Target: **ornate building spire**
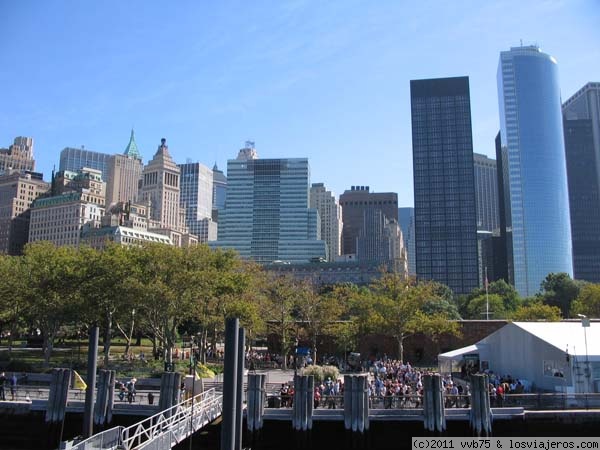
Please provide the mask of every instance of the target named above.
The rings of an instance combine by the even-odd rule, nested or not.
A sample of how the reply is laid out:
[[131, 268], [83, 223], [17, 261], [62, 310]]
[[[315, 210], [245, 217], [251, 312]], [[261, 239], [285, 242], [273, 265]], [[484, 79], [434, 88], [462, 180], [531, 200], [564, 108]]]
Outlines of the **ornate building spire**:
[[130, 140], [124, 152], [124, 155], [128, 156], [130, 158], [134, 158], [140, 160], [142, 159], [141, 155], [138, 149], [134, 136], [134, 131], [132, 128], [131, 133]]

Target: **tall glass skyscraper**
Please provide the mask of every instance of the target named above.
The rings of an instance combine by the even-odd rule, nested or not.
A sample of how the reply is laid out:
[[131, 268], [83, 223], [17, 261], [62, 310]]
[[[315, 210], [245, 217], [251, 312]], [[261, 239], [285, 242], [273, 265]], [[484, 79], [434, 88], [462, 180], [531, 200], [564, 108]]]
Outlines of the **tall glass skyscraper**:
[[531, 296], [539, 291], [541, 282], [551, 272], [565, 272], [573, 276], [569, 206], [559, 83], [557, 61], [551, 56], [544, 53], [536, 46], [512, 47], [509, 51], [501, 52], [497, 76], [500, 117], [502, 163], [506, 162], [503, 172], [507, 177], [504, 181], [504, 204], [506, 219], [508, 255], [512, 255], [512, 262], [508, 267], [514, 272], [508, 276], [514, 281], [515, 287], [522, 296]]
[[573, 253], [574, 278], [600, 284], [600, 82], [587, 84], [564, 103], [563, 108], [565, 143], [568, 177]]
[[227, 166], [227, 192], [224, 209], [219, 212], [218, 240], [208, 243], [212, 247], [230, 248], [238, 251], [241, 257], [263, 263], [278, 261], [286, 263], [304, 263], [316, 258], [327, 258], [327, 248], [325, 242], [320, 239], [320, 226], [317, 210], [309, 208], [309, 167], [307, 158], [267, 159], [257, 159], [254, 148], [243, 148], [236, 160], [229, 160]]
[[213, 176], [213, 171], [209, 168], [199, 163], [188, 162], [188, 163], [178, 165], [181, 175], [181, 194], [180, 199], [181, 205], [185, 210], [186, 224], [192, 234], [197, 235], [200, 242], [205, 242], [216, 239], [216, 223], [212, 222]]
[[94, 151], [86, 150], [82, 145], [82, 149], [67, 147], [62, 150], [60, 154], [59, 171], [69, 171], [76, 172], [85, 167], [102, 171], [102, 179], [104, 180], [108, 179], [108, 163], [111, 155]]
[[475, 190], [469, 84], [468, 76], [451, 78], [420, 80], [411, 80], [411, 101], [415, 213], [416, 277], [435, 280], [448, 285], [456, 294], [467, 294], [479, 285]]

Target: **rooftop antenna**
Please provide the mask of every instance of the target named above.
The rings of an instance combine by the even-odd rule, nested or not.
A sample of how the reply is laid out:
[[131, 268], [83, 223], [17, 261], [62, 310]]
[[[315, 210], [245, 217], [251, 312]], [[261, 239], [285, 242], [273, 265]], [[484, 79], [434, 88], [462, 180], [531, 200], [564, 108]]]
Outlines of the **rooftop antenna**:
[[524, 40], [520, 39], [520, 46], [523, 47], [523, 41]]

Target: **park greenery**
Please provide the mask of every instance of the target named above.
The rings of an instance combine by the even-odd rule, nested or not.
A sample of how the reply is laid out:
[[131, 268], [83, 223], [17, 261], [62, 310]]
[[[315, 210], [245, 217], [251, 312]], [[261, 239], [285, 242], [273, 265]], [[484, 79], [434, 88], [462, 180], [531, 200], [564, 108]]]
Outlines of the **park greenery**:
[[[431, 281], [417, 281], [397, 273], [382, 272], [380, 277], [367, 286], [347, 284], [320, 286], [279, 273], [266, 271], [256, 264], [241, 260], [234, 251], [212, 250], [204, 245], [185, 248], [177, 248], [158, 244], [133, 247], [110, 245], [101, 251], [88, 248], [58, 247], [46, 241], [27, 245], [23, 256], [0, 256], [0, 337], [11, 353], [15, 336], [39, 339], [42, 347], [44, 367], [51, 366], [56, 340], [71, 336], [86, 336], [91, 325], [99, 325], [101, 332], [101, 348], [104, 365], [130, 354], [132, 345], [144, 339], [150, 346], [152, 355], [171, 363], [177, 343], [186, 338], [194, 341], [204, 359], [208, 349], [213, 348], [222, 340], [225, 319], [238, 316], [251, 341], [273, 335], [279, 347], [272, 350], [286, 356], [292, 351], [299, 338], [313, 350], [312, 359], [317, 361], [316, 346], [318, 336], [331, 335], [341, 352], [357, 349], [362, 336], [372, 333], [392, 337], [397, 344], [397, 356], [402, 360], [404, 339], [416, 333], [425, 333], [437, 345], [442, 335], [460, 335], [459, 319], [495, 319], [518, 320], [558, 320], [579, 314], [600, 317], [600, 285], [575, 281], [565, 274], [549, 274], [542, 284], [540, 294], [531, 298], [521, 298], [512, 286], [503, 281], [492, 282], [487, 289], [477, 289], [468, 295], [456, 296], [444, 285]], [[111, 352], [115, 339], [124, 344], [121, 356]]]

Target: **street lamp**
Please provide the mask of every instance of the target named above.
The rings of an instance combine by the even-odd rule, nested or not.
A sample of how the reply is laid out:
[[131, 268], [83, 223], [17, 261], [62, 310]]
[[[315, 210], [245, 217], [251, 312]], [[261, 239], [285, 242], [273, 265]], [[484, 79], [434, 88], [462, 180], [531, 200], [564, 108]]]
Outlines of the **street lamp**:
[[294, 359], [294, 380], [296, 379], [297, 373], [297, 362], [298, 344], [299, 342], [297, 336], [295, 340]]
[[581, 314], [577, 314], [581, 319], [582, 326], [584, 330], [584, 338], [586, 358], [586, 362], [585, 375], [587, 379], [586, 384], [586, 393], [589, 389], [589, 380], [590, 376], [589, 359], [587, 341], [587, 333], [586, 329], [590, 326], [590, 322], [589, 318], [585, 315]]

